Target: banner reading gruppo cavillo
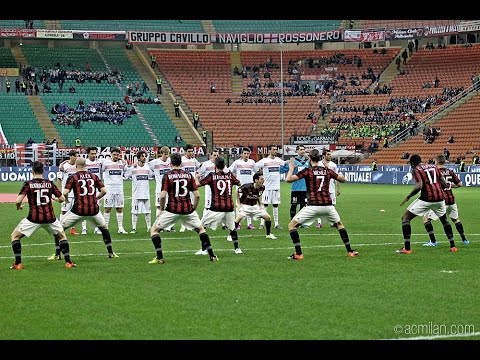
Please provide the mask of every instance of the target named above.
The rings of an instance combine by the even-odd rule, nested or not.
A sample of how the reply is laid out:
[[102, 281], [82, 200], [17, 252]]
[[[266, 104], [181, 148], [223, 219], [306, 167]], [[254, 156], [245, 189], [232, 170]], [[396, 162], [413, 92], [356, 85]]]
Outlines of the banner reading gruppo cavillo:
[[334, 30], [332, 31], [312, 32], [290, 33], [218, 33], [214, 34], [198, 33], [155, 32], [149, 31], [128, 31], [128, 42], [133, 43], [175, 44], [192, 45], [199, 44], [204, 45], [213, 43], [234, 44], [248, 43], [253, 44], [290, 43], [332, 42], [338, 42], [343, 41], [343, 30]]

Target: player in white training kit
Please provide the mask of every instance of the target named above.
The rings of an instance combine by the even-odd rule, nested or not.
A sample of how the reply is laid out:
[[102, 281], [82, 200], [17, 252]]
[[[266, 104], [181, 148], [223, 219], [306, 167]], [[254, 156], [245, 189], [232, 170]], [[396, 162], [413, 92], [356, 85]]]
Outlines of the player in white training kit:
[[170, 149], [164, 145], [159, 151], [160, 157], [153, 160], [150, 160], [147, 164], [154, 173], [156, 184], [155, 196], [156, 216], [154, 217], [158, 217], [160, 213], [160, 197], [162, 190], [162, 182], [163, 176], [171, 170], [170, 153]]
[[[79, 154], [77, 150], [69, 150], [69, 159], [64, 161], [60, 164], [58, 173], [57, 174], [57, 179], [62, 183], [57, 185], [63, 193], [67, 181], [70, 176], [77, 172], [75, 163], [77, 158]], [[63, 202], [61, 206], [61, 210], [60, 221], [62, 221], [64, 215], [72, 208], [74, 201], [74, 197], [73, 193], [68, 194], [69, 202]], [[74, 235], [71, 230], [70, 234]], [[74, 229], [73, 226], [71, 229]]]
[[[57, 187], [63, 192], [68, 179], [70, 176], [77, 172], [75, 164], [78, 154], [78, 150], [69, 150], [69, 160], [66, 160], [60, 164], [58, 173], [57, 174], [57, 181], [62, 183], [57, 184]], [[72, 208], [74, 201], [74, 196], [71, 192], [68, 197], [68, 202], [61, 202], [61, 213], [59, 219], [61, 223], [65, 214]], [[60, 243], [58, 239], [58, 236], [54, 236], [55, 246], [55, 254], [48, 257], [48, 260], [61, 260], [61, 254]], [[73, 226], [70, 230], [70, 235], [78, 235], [78, 233]]]
[[[255, 161], [250, 158], [251, 151], [248, 147], [244, 147], [241, 158], [236, 160], [230, 165], [229, 170], [235, 175], [242, 185], [249, 183], [253, 183], [253, 176], [255, 173]], [[247, 229], [254, 229], [251, 216], [246, 216], [247, 222]]]
[[132, 229], [130, 233], [135, 234], [139, 214], [144, 214], [147, 230], [149, 232], [151, 225], [150, 185], [150, 179], [153, 179], [154, 175], [153, 171], [146, 165], [147, 157], [147, 152], [141, 150], [136, 153], [137, 159], [136, 164], [127, 168], [125, 172], [125, 178], [127, 179], [132, 178], [132, 204], [131, 208], [132, 218]]
[[[196, 171], [200, 168], [201, 164], [195, 157], [194, 151], [194, 147], [190, 144], [186, 144], [185, 149], [185, 154], [182, 158], [181, 169], [191, 174], [195, 178]], [[182, 222], [179, 232], [185, 232], [185, 227]], [[194, 200], [194, 196], [193, 192], [190, 192], [190, 198], [193, 204]]]
[[124, 173], [126, 169], [126, 162], [122, 159], [120, 159], [120, 149], [117, 147], [112, 147], [110, 151], [111, 155], [111, 159], [105, 159], [102, 164], [103, 172], [103, 181], [107, 191], [104, 202], [104, 215], [107, 226], [108, 227], [112, 207], [115, 207], [117, 216], [118, 230], [118, 234], [128, 234], [123, 227], [123, 222], [124, 194], [123, 185], [124, 177]]
[[[99, 159], [97, 159], [97, 147], [88, 147], [86, 150], [87, 155], [86, 162], [85, 166], [87, 171], [96, 175], [100, 178], [102, 178], [102, 161]], [[82, 235], [87, 235], [87, 222], [85, 219], [82, 223]], [[98, 227], [95, 227], [94, 234], [103, 234]], [[98, 200], [99, 206], [102, 200]]]
[[[219, 155], [219, 151], [213, 148], [210, 155], [210, 159], [202, 163], [200, 167], [197, 171], [199, 181], [206, 177], [210, 173], [215, 172], [215, 160]], [[211, 200], [211, 190], [210, 186], [205, 186], [204, 210], [202, 214], [202, 219], [205, 210], [210, 208]]]
[[[281, 229], [279, 224], [278, 207], [281, 201], [280, 188], [281, 173], [289, 171], [281, 169], [285, 162], [285, 161], [277, 157], [278, 146], [272, 145], [269, 149], [269, 155], [256, 163], [256, 170], [263, 170], [264, 184], [265, 190], [262, 196], [262, 201], [268, 213], [268, 205], [272, 203], [273, 209], [273, 217], [276, 229]], [[262, 217], [260, 228], [264, 228], [265, 221]]]

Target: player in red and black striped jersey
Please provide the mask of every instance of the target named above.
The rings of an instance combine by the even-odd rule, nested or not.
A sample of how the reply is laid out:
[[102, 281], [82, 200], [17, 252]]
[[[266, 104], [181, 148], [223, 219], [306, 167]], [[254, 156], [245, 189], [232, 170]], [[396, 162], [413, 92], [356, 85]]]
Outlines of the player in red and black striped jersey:
[[[443, 176], [449, 185], [448, 187], [443, 189], [445, 197], [446, 215], [451, 219], [462, 239], [463, 244], [468, 245], [469, 241], [466, 237], [464, 231], [463, 226], [459, 218], [457, 205], [455, 201], [455, 197], [451, 188], [458, 188], [462, 186], [462, 182], [454, 171], [445, 167], [446, 158], [442, 153], [435, 158], [435, 163]], [[424, 225], [426, 230], [429, 235], [430, 241], [424, 244], [424, 246], [437, 246], [436, 240], [433, 227], [431, 220], [438, 220], [438, 218], [433, 211], [430, 211], [424, 215]]]
[[263, 171], [258, 171], [253, 176], [253, 183], [248, 183], [244, 184], [237, 189], [237, 216], [235, 220], [236, 229], [237, 228], [245, 216], [249, 216], [254, 220], [260, 218], [264, 220], [266, 232], [266, 238], [275, 240], [278, 237], [271, 233], [271, 219], [262, 202], [263, 192], [265, 192]]
[[106, 187], [97, 175], [91, 172], [86, 169], [86, 159], [79, 157], [76, 161], [77, 172], [70, 177], [67, 182], [64, 189], [63, 194], [68, 197], [69, 192], [73, 191], [75, 200], [71, 210], [62, 218], [62, 225], [66, 229], [81, 221], [85, 220], [89, 221], [101, 231], [103, 240], [107, 248], [109, 258], [115, 258], [119, 256], [113, 252], [110, 233], [103, 215], [99, 210], [98, 200], [105, 196], [107, 192]]
[[[209, 207], [205, 209], [201, 221], [203, 226], [216, 230], [218, 225], [224, 223], [230, 231], [231, 240], [233, 241], [235, 254], [241, 254], [242, 252], [238, 245], [238, 236], [235, 224], [235, 219], [234, 204], [232, 198], [232, 192], [233, 185], [240, 185], [240, 181], [230, 172], [224, 173], [225, 161], [224, 157], [216, 157], [214, 160], [214, 171], [205, 176], [202, 180], [198, 180], [201, 175], [197, 173], [196, 182], [198, 186], [206, 186], [210, 188], [210, 198]], [[205, 251], [202, 247], [201, 251]]]
[[[195, 180], [192, 174], [181, 169], [182, 159], [180, 153], [174, 153], [170, 155], [172, 170], [164, 175], [162, 181], [162, 190], [160, 196], [160, 214], [151, 228], [151, 239], [156, 251], [156, 257], [149, 261], [150, 264], [161, 264], [165, 263], [161, 243], [160, 231], [169, 228], [178, 220], [188, 230], [194, 229], [199, 235], [200, 240], [202, 244], [202, 248], [207, 250], [211, 261], [216, 261], [218, 260], [213, 251], [209, 237], [201, 223], [200, 219], [196, 210], [200, 197]], [[193, 204], [190, 198], [190, 192], [194, 195]], [[166, 204], [167, 193], [168, 195], [168, 203]]]
[[404, 247], [396, 252], [400, 254], [412, 254], [410, 242], [411, 236], [411, 226], [410, 221], [417, 216], [423, 216], [431, 211], [439, 218], [443, 225], [445, 233], [450, 243], [450, 252], [457, 252], [454, 241], [452, 228], [447, 219], [445, 200], [445, 195], [443, 189], [448, 187], [449, 185], [436, 165], [432, 164], [422, 164], [421, 157], [417, 154], [412, 154], [409, 160], [411, 166], [413, 170], [413, 177], [415, 181], [414, 189], [410, 193], [401, 203], [400, 207], [419, 191], [421, 196], [411, 203], [402, 217], [402, 230], [404, 241]]
[[32, 163], [33, 179], [25, 182], [22, 187], [16, 200], [17, 211], [23, 209], [23, 201], [26, 195], [28, 200], [29, 208], [29, 213], [27, 217], [21, 220], [11, 235], [12, 249], [15, 256], [15, 261], [11, 269], [21, 270], [23, 267], [21, 260], [21, 244], [20, 239], [25, 236], [30, 237], [37, 230], [42, 227], [59, 241], [59, 245], [66, 262], [65, 267], [69, 268], [77, 266], [70, 260], [69, 249], [69, 244], [62, 226], [60, 222], [56, 217], [53, 209], [52, 200], [59, 202], [65, 201], [65, 197], [52, 181], [43, 179], [44, 166], [42, 162], [36, 161]]
[[330, 184], [331, 178], [340, 182], [345, 182], [346, 180], [344, 176], [335, 172], [328, 167], [328, 161], [325, 159], [322, 165], [319, 165], [321, 157], [320, 153], [316, 148], [310, 151], [309, 156], [311, 167], [303, 169], [294, 175], [295, 165], [295, 160], [292, 156], [289, 163], [289, 170], [287, 174], [286, 181], [290, 183], [301, 179], [305, 179], [307, 191], [307, 206], [301, 209], [293, 218], [288, 225], [289, 232], [296, 251], [287, 259], [298, 260], [303, 260], [303, 255], [299, 235], [297, 230], [300, 225], [310, 225], [319, 217], [324, 217], [336, 227], [347, 251], [347, 255], [351, 257], [358, 256], [358, 252], [351, 248], [347, 231], [344, 226], [337, 211], [332, 203], [332, 199], [330, 195]]

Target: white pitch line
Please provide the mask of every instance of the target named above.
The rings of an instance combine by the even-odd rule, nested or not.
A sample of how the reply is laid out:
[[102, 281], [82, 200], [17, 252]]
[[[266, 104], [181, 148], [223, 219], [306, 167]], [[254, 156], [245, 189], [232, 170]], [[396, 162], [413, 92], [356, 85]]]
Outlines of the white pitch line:
[[[357, 243], [351, 244], [354, 248], [366, 246], [385, 246], [402, 245], [402, 242], [394, 241], [396, 242], [364, 243]], [[307, 249], [334, 248], [345, 246], [340, 242], [337, 244], [315, 245], [302, 245], [302, 248]], [[150, 238], [121, 238], [112, 240], [113, 244], [120, 242], [126, 242], [151, 241]], [[286, 250], [293, 248], [287, 243], [285, 247], [266, 247], [251, 249], [257, 251]], [[103, 240], [96, 240], [74, 241], [69, 240], [70, 245], [71, 244], [99, 243], [103, 244]], [[194, 249], [178, 250], [168, 250], [164, 253], [192, 253], [198, 250], [198, 248]], [[22, 247], [35, 246], [48, 246], [53, 248], [54, 245], [52, 240], [52, 243], [46, 243], [22, 244]], [[243, 245], [242, 239], [249, 238], [263, 238], [265, 235], [250, 234], [239, 238], [240, 245]], [[77, 257], [96, 256], [106, 256], [106, 253], [92, 254], [82, 254], [76, 253], [71, 255]], [[198, 236], [193, 236], [181, 239], [175, 238], [167, 239], [167, 241], [176, 240], [174, 241], [193, 240], [198, 240]], [[214, 247], [214, 252], [226, 252], [233, 251], [233, 243], [231, 249]], [[126, 253], [116, 252], [119, 255], [152, 254], [152, 252]], [[35, 255], [23, 256], [27, 258], [43, 258], [51, 255], [50, 253], [46, 255]], [[226, 236], [222, 235], [223, 236], [210, 236], [211, 239], [226, 239]], [[374, 235], [391, 236], [398, 236], [398, 234], [376, 234]], [[423, 244], [425, 241], [419, 241], [417, 242], [411, 242], [411, 244]], [[321, 236], [338, 236], [338, 234], [324, 234]], [[2, 245], [0, 248], [12, 248], [8, 245]], [[0, 257], [0, 259], [11, 259], [11, 255], [7, 257]], [[278, 240], [269, 240], [267, 242], [278, 243]], [[243, 246], [241, 246], [242, 250], [251, 250]]]

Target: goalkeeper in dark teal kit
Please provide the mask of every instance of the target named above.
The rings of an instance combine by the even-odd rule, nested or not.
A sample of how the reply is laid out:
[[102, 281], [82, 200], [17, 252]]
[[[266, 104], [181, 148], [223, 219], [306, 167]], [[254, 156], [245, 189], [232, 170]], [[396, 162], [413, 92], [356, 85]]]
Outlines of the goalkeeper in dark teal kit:
[[[299, 205], [299, 210], [303, 208], [306, 204], [306, 196], [307, 192], [306, 183], [304, 179], [300, 179], [293, 182], [291, 189], [291, 198], [290, 217], [292, 220], [297, 211], [297, 205]], [[309, 159], [305, 154], [305, 145], [297, 145], [296, 150], [297, 154], [294, 159], [295, 168], [293, 173], [295, 174], [304, 169], [310, 167]], [[288, 171], [288, 161], [282, 167], [282, 173], [285, 167]]]

